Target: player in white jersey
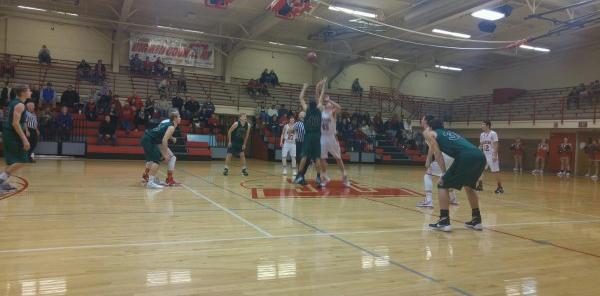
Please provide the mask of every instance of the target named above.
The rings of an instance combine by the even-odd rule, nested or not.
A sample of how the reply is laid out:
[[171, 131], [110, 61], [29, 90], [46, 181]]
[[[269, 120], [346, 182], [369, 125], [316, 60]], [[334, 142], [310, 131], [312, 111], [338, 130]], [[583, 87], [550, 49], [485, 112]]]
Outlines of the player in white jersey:
[[[498, 146], [499, 140], [496, 132], [491, 129], [491, 123], [488, 119], [482, 122], [482, 129], [483, 131], [480, 136], [480, 148], [484, 153], [487, 163], [486, 167], [490, 167], [489, 168], [493, 175], [495, 175], [497, 183], [497, 188], [495, 191], [496, 194], [500, 194], [504, 193], [499, 173], [500, 169], [498, 153]], [[480, 191], [483, 190], [483, 174], [479, 181], [476, 189]]]
[[288, 155], [291, 157], [292, 163], [293, 176], [296, 176], [296, 145], [297, 135], [295, 127], [295, 120], [294, 116], [290, 116], [288, 123], [284, 127], [280, 140], [280, 145], [282, 148], [282, 156], [281, 154], [282, 162], [282, 175], [287, 175], [287, 165], [286, 163]]
[[343, 178], [343, 185], [350, 188], [350, 184], [341, 155], [341, 150], [336, 138], [336, 116], [341, 110], [341, 106], [330, 99], [328, 95], [325, 95], [322, 109], [321, 134], [321, 170], [322, 174], [321, 183], [322, 188], [326, 186], [330, 179], [327, 175], [327, 162], [328, 154], [331, 154], [335, 159], [341, 171]]
[[[433, 176], [441, 177], [443, 174], [441, 168], [436, 160], [432, 160], [433, 154], [428, 152], [426, 163], [426, 167], [427, 169], [424, 175], [424, 189], [426, 194], [425, 198], [417, 203], [417, 207], [433, 208], [432, 196], [433, 182]], [[448, 169], [454, 161], [454, 159], [444, 153], [442, 153], [444, 160], [445, 165]], [[450, 204], [458, 205], [456, 198], [456, 193], [452, 188], [449, 191]]]

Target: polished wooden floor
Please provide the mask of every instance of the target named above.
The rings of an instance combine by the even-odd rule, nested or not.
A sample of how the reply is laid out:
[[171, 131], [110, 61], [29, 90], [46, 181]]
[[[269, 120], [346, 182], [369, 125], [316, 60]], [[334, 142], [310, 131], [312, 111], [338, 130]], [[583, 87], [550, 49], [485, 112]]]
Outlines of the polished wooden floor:
[[[350, 165], [349, 170], [353, 185], [352, 189], [331, 188], [325, 191], [295, 187], [281, 176], [278, 163], [250, 161], [250, 177], [242, 177], [236, 166], [229, 177], [222, 176], [222, 162], [178, 162], [176, 177], [184, 186], [160, 190], [145, 190], [139, 183], [142, 163], [138, 161], [42, 160], [20, 172], [23, 179], [12, 179], [23, 191], [0, 200], [0, 295], [489, 295], [600, 295], [600, 184], [579, 177], [561, 181], [558, 177], [504, 174], [506, 195], [494, 196], [490, 179], [480, 201], [486, 229], [480, 232], [464, 229], [460, 223], [470, 218], [470, 210], [463, 193], [459, 194], [460, 205], [451, 208], [454, 230], [451, 234], [427, 230], [426, 225], [438, 211], [414, 208], [422, 192], [422, 167]], [[337, 169], [330, 165], [330, 173], [338, 177]]]

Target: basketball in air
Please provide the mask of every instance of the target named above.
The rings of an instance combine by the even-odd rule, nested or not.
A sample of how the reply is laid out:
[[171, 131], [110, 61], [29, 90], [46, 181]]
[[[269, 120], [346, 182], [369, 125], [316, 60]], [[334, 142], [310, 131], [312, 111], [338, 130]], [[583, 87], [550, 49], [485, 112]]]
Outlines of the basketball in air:
[[315, 63], [317, 59], [317, 55], [316, 52], [312, 51], [308, 53], [307, 54], [306, 58], [309, 63]]

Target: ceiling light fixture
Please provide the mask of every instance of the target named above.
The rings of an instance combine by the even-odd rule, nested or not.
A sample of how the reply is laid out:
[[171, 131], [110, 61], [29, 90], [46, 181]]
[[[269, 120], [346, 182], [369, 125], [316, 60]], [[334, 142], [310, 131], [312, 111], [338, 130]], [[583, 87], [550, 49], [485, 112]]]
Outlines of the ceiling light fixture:
[[373, 13], [361, 11], [353, 9], [338, 6], [330, 5], [328, 8], [329, 10], [341, 12], [352, 15], [365, 17], [370, 18], [375, 18], [379, 15]]
[[161, 29], [165, 29], [172, 30], [181, 31], [182, 29], [172, 27], [166, 26], [157, 25], [156, 27]]
[[541, 52], [545, 52], [546, 53], [551, 51], [550, 49], [546, 48], [530, 46], [528, 45], [523, 44], [519, 46], [519, 48]]
[[376, 56], [371, 56], [371, 59], [380, 60], [388, 61], [393, 62], [399, 62], [399, 59], [391, 58], [382, 57]]
[[274, 45], [284, 46], [285, 44], [282, 43], [269, 41], [268, 43]]
[[471, 38], [471, 35], [460, 33], [448, 31], [440, 29], [433, 29], [432, 32], [435, 33], [440, 34], [447, 35], [460, 38], [464, 38], [468, 39]]
[[449, 66], [441, 65], [435, 65], [435, 67], [440, 69], [454, 71], [462, 71], [463, 69], [461, 68]]
[[495, 21], [501, 19], [505, 17], [505, 14], [503, 13], [487, 9], [483, 9], [472, 13], [471, 16], [478, 18], [483, 19], [490, 21]]
[[40, 8], [39, 8], [27, 6], [20, 5], [16, 7], [18, 7], [18, 8], [30, 10], [40, 11], [44, 11], [44, 12], [48, 10]]
[[204, 32], [195, 30], [186, 29], [182, 29], [182, 31], [191, 33], [204, 34]]
[[74, 16], [79, 16], [78, 14], [65, 12], [59, 11], [52, 11], [55, 13], [63, 15]]

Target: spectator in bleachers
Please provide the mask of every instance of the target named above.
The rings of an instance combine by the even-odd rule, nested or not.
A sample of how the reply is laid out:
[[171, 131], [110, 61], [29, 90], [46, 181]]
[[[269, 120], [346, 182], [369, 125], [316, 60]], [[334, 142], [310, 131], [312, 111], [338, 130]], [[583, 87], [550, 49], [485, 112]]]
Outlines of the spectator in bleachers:
[[148, 76], [152, 75], [152, 71], [154, 64], [151, 62], [149, 57], [146, 57], [145, 61], [143, 63], [143, 74], [147, 76]]
[[207, 125], [210, 131], [210, 134], [215, 134], [219, 126], [219, 122], [216, 114], [213, 113], [211, 117], [207, 120]]
[[165, 76], [169, 79], [173, 79], [175, 78], [174, 73], [172, 67], [168, 67], [166, 71], [165, 72]]
[[177, 81], [178, 92], [188, 93], [187, 92], [187, 81], [185, 73], [185, 68], [182, 67], [178, 76]]
[[5, 82], [5, 86], [2, 89], [0, 93], [0, 108], [5, 107], [7, 106], [10, 99], [11, 88], [8, 82]]
[[130, 72], [133, 74], [141, 74], [143, 70], [143, 63], [139, 56], [139, 54], [135, 54], [130, 60]]
[[278, 77], [274, 70], [271, 70], [269, 73], [269, 82], [272, 87], [279, 86], [280, 86]]
[[270, 78], [269, 74], [268, 69], [264, 69], [264, 70], [261, 74], [260, 79], [259, 77], [259, 82], [266, 85], [270, 84]]
[[144, 106], [144, 110], [146, 114], [146, 118], [150, 118], [154, 112], [154, 101], [152, 98], [152, 96], [149, 96], [146, 100]]
[[278, 110], [277, 112], [276, 105], [274, 104], [269, 108], [267, 110], [267, 114], [269, 118], [269, 122], [272, 120], [270, 119], [274, 117], [272, 116], [277, 116], [278, 114]]
[[277, 114], [278, 118], [280, 118], [284, 116], [284, 115], [287, 116], [289, 112], [289, 111], [290, 110], [286, 109], [285, 104], [281, 104], [279, 110], [278, 108]]
[[40, 112], [39, 117], [39, 130], [40, 128], [42, 134], [44, 135], [48, 135], [48, 136], [52, 133], [53, 129], [53, 124], [54, 116], [52, 112], [51, 111], [49, 106], [47, 106]]
[[267, 97], [271, 95], [270, 94], [268, 90], [267, 85], [264, 83], [260, 83], [259, 81], [257, 88], [258, 91], [260, 95]]
[[115, 146], [116, 144], [116, 138], [115, 134], [116, 132], [115, 127], [113, 123], [111, 123], [111, 117], [107, 115], [107, 116], [103, 117], [106, 119], [99, 125], [99, 130], [98, 145], [105, 145], [109, 140], [111, 144], [111, 145]]
[[366, 139], [366, 152], [372, 152], [373, 150], [373, 146], [376, 134], [375, 132], [369, 123], [365, 122], [365, 123], [361, 129], [362, 133], [365, 135]]
[[84, 108], [84, 114], [86, 118], [86, 120], [91, 121], [95, 121], [97, 117], [96, 102], [93, 100], [88, 100]]
[[77, 71], [78, 79], [89, 80], [90, 78], [91, 67], [84, 59], [78, 64], [77, 69]]
[[12, 62], [10, 54], [6, 54], [4, 58], [3, 62], [0, 63], [0, 77], [4, 77], [13, 78], [15, 75], [15, 63]]
[[33, 101], [27, 101], [26, 106], [25, 119], [26, 117], [26, 127], [25, 132], [30, 144], [30, 148], [28, 152], [30, 162], [35, 162], [33, 156], [34, 158], [34, 151], [37, 145], [40, 133], [37, 116], [35, 112], [35, 105]]
[[200, 102], [198, 102], [190, 96], [187, 96], [186, 99], [186, 103], [185, 101], [184, 107], [188, 117], [191, 118], [197, 113], [198, 113], [201, 107], [199, 103]]
[[125, 103], [125, 104], [122, 108], [120, 114], [120, 121], [122, 128], [126, 131], [124, 132], [129, 133], [133, 128], [134, 111], [131, 106], [127, 103]]
[[33, 86], [32, 89], [31, 100], [34, 102], [35, 106], [39, 108], [40, 104], [40, 92], [37, 86]]
[[357, 77], [353, 82], [351, 88], [353, 94], [357, 95], [362, 96], [363, 92], [363, 89], [359, 82], [359, 80]]
[[94, 79], [95, 83], [99, 85], [103, 83], [106, 78], [106, 68], [104, 64], [103, 65], [102, 60], [98, 60], [97, 63], [94, 68]]
[[148, 122], [145, 110], [142, 108], [131, 107], [134, 113], [134, 120], [133, 122], [134, 128], [136, 132], [140, 130], [140, 128], [144, 128], [146, 127]]
[[42, 91], [42, 107], [49, 106], [53, 107], [54, 108], [56, 104], [55, 97], [55, 91], [52, 86], [52, 82], [48, 82], [46, 86]]
[[250, 79], [247, 84], [246, 87], [247, 92], [249, 96], [254, 97], [258, 96], [260, 93], [259, 86], [260, 86], [258, 81], [254, 79]]
[[211, 99], [210, 95], [207, 99], [207, 100], [203, 105], [206, 109], [207, 110], [209, 115], [207, 116], [211, 117], [215, 112], [216, 108], [212, 101], [212, 97]]
[[118, 112], [119, 110], [119, 113], [122, 109], [122, 105], [120, 100], [118, 96], [119, 95], [113, 95], [111, 98], [110, 104], [114, 104]]
[[168, 88], [168, 84], [169, 86], [167, 79], [162, 79], [159, 84], [158, 87], [158, 91], [160, 96], [160, 100], [166, 100], [167, 96]]
[[73, 128], [73, 120], [71, 115], [68, 111], [68, 107], [61, 107], [61, 111], [58, 115], [55, 120], [55, 127], [57, 132], [58, 140], [59, 142], [68, 141], [70, 135]]
[[173, 96], [171, 100], [172, 106], [172, 107], [177, 109], [181, 115], [182, 112], [182, 109], [184, 104], [184, 100], [181, 97], [177, 96]]
[[69, 110], [74, 110], [76, 106], [78, 106], [79, 105], [80, 97], [78, 93], [74, 90], [72, 85], [69, 85], [67, 89], [62, 93], [61, 98], [61, 106], [65, 106], [69, 108]]
[[255, 111], [255, 116], [256, 116], [261, 119], [262, 122], [266, 122], [268, 120], [267, 116], [267, 110], [266, 110], [264, 102], [260, 102], [257, 106], [256, 113]]
[[120, 116], [120, 113], [116, 106], [116, 104], [112, 103], [107, 113], [111, 118], [111, 121], [115, 126], [116, 129]]
[[269, 126], [269, 130], [275, 135], [279, 135], [280, 131], [280, 125], [277, 115], [273, 115], [270, 120]]
[[127, 100], [130, 106], [132, 106], [139, 110], [139, 109], [143, 109], [144, 105], [144, 102], [143, 102], [141, 97], [137, 94], [135, 90], [131, 96], [129, 96]]
[[43, 45], [41, 49], [39, 50], [38, 55], [38, 59], [40, 64], [44, 64], [51, 65], [51, 61], [52, 59], [50, 54], [50, 50], [48, 49], [46, 45]]
[[202, 106], [199, 112], [199, 117], [198, 115], [199, 121], [200, 123], [205, 126], [207, 124], [208, 118], [209, 120], [212, 116], [212, 114], [205, 108], [207, 107]]
[[573, 106], [576, 106], [576, 108], [579, 108], [579, 97], [578, 90], [575, 86], [574, 88], [572, 88], [567, 97], [567, 109], [572, 109]]
[[164, 76], [165, 74], [165, 66], [163, 62], [161, 61], [160, 57], [157, 57], [157, 58], [153, 65], [153, 71], [155, 75]]

